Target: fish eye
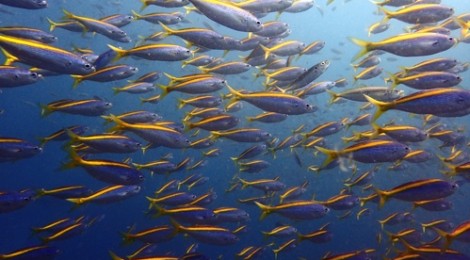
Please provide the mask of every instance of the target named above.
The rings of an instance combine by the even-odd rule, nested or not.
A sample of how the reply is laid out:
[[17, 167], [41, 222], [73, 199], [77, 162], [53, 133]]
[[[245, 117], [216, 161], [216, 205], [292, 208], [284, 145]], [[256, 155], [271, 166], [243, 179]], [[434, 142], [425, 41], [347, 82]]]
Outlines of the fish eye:
[[454, 38], [450, 37], [447, 39], [450, 41], [454, 41]]
[[17, 74], [14, 75], [15, 79], [17, 79], [17, 80], [21, 77]]
[[38, 73], [34, 72], [32, 72], [31, 75], [31, 77], [36, 78], [38, 77]]
[[329, 208], [325, 207], [324, 210], [325, 213], [328, 213], [329, 212]]
[[256, 22], [257, 25], [261, 25], [261, 22], [259, 21]]

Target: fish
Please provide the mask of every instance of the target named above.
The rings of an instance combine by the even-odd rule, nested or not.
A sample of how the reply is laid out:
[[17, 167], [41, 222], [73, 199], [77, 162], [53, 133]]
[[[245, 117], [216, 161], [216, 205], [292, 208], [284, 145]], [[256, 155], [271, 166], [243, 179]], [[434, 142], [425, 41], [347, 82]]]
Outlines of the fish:
[[238, 178], [242, 185], [242, 189], [244, 189], [247, 187], [253, 187], [253, 188], [261, 190], [265, 192], [274, 191], [279, 191], [285, 188], [286, 186], [285, 184], [279, 181], [279, 177], [277, 177], [273, 179], [260, 179], [252, 181], [248, 181], [240, 178]]
[[363, 102], [367, 102], [365, 95], [372, 97], [375, 99], [383, 101], [391, 101], [399, 98], [404, 95], [404, 90], [394, 90], [387, 87], [383, 87], [379, 86], [376, 87], [372, 86], [365, 86], [363, 87], [355, 88], [338, 93], [331, 91], [327, 91], [330, 95], [332, 99], [331, 99], [330, 103], [334, 103], [340, 98], [344, 98], [352, 101]]
[[385, 16], [384, 20], [392, 19], [396, 19], [408, 23], [415, 24], [419, 23], [423, 24], [437, 22], [444, 20], [448, 18], [454, 14], [454, 9], [449, 7], [437, 4], [421, 4], [417, 5], [413, 5], [405, 6], [395, 11], [390, 11], [382, 7], [378, 8], [383, 12]]
[[422, 179], [409, 182], [403, 184], [395, 187], [390, 190], [380, 190], [375, 188], [376, 192], [379, 196], [380, 200], [379, 205], [381, 208], [387, 200], [392, 197], [400, 200], [409, 201], [417, 201], [430, 200], [441, 199], [451, 195], [459, 188], [458, 184], [454, 182], [450, 182], [439, 179], [431, 178], [427, 179]]
[[252, 14], [250, 12], [243, 9], [230, 2], [222, 2], [214, 0], [187, 0], [190, 2], [204, 15], [209, 19], [214, 21], [222, 25], [235, 30], [245, 32], [254, 32], [259, 31], [263, 28], [263, 24]]
[[55, 112], [60, 112], [69, 114], [87, 116], [91, 117], [104, 115], [103, 114], [112, 107], [112, 103], [97, 98], [92, 99], [76, 100], [69, 99], [65, 99], [52, 102], [46, 105], [41, 105], [41, 115], [45, 117]]
[[[57, 247], [53, 246], [45, 245], [40, 245], [36, 246], [32, 246], [19, 249], [16, 250], [8, 253], [0, 254], [0, 258], [6, 259], [21, 258], [26, 258], [24, 259], [33, 258], [44, 258], [44, 259], [57, 257], [56, 256], [60, 253], [60, 251]], [[17, 3], [12, 6], [19, 5], [17, 1], [9, 1], [15, 3]], [[24, 0], [22, 0], [18, 2], [27, 2]], [[2, 3], [5, 2], [4, 0]]]
[[329, 67], [330, 63], [328, 60], [324, 60], [314, 65], [301, 75], [298, 78], [288, 85], [287, 89], [290, 90], [295, 90], [304, 87], [322, 75]]
[[283, 203], [278, 205], [272, 206], [265, 205], [257, 201], [253, 202], [262, 210], [262, 213], [260, 219], [264, 219], [268, 215], [272, 213], [276, 213], [288, 218], [296, 220], [308, 220], [321, 218], [328, 214], [330, 210], [329, 208], [323, 205], [313, 201], [296, 201]]
[[373, 117], [373, 121], [380, 117], [383, 113], [391, 109], [394, 109], [416, 114], [430, 114], [438, 116], [456, 116], [454, 117], [464, 116], [470, 108], [470, 101], [466, 102], [470, 96], [470, 92], [464, 89], [450, 88], [434, 88], [436, 89], [424, 90], [416, 92], [389, 102], [379, 101], [367, 95], [363, 95], [368, 101], [377, 107], [377, 110]]
[[175, 228], [177, 232], [182, 232], [190, 236], [203, 243], [214, 245], [226, 246], [234, 244], [238, 242], [239, 238], [234, 233], [227, 229], [216, 226], [183, 226], [173, 220], [172, 223]]
[[29, 9], [33, 10], [38, 9], [42, 9], [48, 7], [48, 2], [45, 0], [2, 0], [1, 3], [1, 4], [24, 9]]
[[293, 95], [273, 92], [266, 92], [244, 93], [238, 91], [227, 85], [229, 89], [231, 94], [233, 94], [234, 98], [233, 100], [240, 100], [245, 101], [265, 111], [269, 112], [273, 112], [290, 115], [296, 115], [300, 114], [311, 113], [317, 109], [303, 100]]
[[456, 59], [448, 58], [436, 58], [434, 59], [429, 59], [409, 67], [402, 67], [402, 70], [406, 73], [424, 72], [427, 71], [445, 71], [450, 69], [454, 67], [459, 63]]
[[141, 191], [141, 187], [136, 185], [113, 185], [111, 186], [105, 187], [93, 193], [88, 196], [77, 198], [71, 198], [65, 199], [68, 201], [78, 206], [88, 203], [105, 204], [117, 202], [128, 198], [135, 195]]
[[72, 150], [70, 150], [71, 161], [64, 164], [62, 167], [63, 170], [67, 169], [71, 169], [79, 166], [83, 168], [93, 177], [101, 181], [112, 184], [125, 185], [135, 185], [139, 184], [144, 180], [144, 176], [136, 169], [132, 167], [125, 163], [122, 163], [109, 160], [88, 160], [81, 157]]
[[110, 119], [117, 124], [114, 128], [117, 130], [127, 130], [132, 132], [138, 135], [142, 138], [154, 145], [159, 145], [167, 147], [178, 148], [185, 148], [190, 146], [190, 140], [183, 134], [179, 131], [167, 126], [155, 124], [140, 124], [142, 123], [130, 124], [125, 122], [118, 118], [113, 115], [110, 115]]
[[421, 33], [406, 33], [390, 37], [381, 41], [375, 42], [369, 42], [354, 38], [350, 38], [351, 41], [363, 49], [351, 59], [354, 61], [371, 51], [380, 50], [399, 56], [406, 57], [415, 57], [431, 55], [445, 51], [454, 46], [457, 42], [455, 38], [446, 35], [435, 33], [428, 33], [425, 32]]
[[4, 191], [0, 192], [0, 214], [7, 213], [21, 209], [25, 207], [34, 201], [35, 196], [35, 192], [33, 190], [25, 189], [26, 190], [14, 191]]
[[348, 147], [341, 150], [331, 150], [317, 146], [315, 148], [322, 153], [328, 156], [323, 163], [323, 167], [327, 165], [336, 159], [341, 157], [350, 158], [353, 160], [366, 163], [393, 162], [402, 158], [410, 151], [409, 147], [405, 145], [395, 141], [381, 140], [372, 140], [368, 141], [364, 141], [360, 142]]
[[49, 33], [35, 28], [16, 26], [3, 26], [5, 27], [0, 27], [0, 34], [7, 35], [24, 39], [27, 39], [36, 41], [44, 43], [52, 43], [57, 41], [58, 39], [59, 38]]
[[81, 16], [76, 15], [64, 9], [63, 11], [66, 19], [72, 20], [76, 21], [84, 26], [88, 30], [102, 35], [107, 37], [107, 38], [121, 42], [127, 43], [131, 41], [127, 33], [122, 30], [118, 27], [104, 21], [95, 19], [89, 17]]
[[17, 138], [5, 137], [0, 137], [0, 162], [11, 161], [15, 161], [17, 160], [29, 158], [41, 153], [44, 150], [39, 146], [35, 145], [25, 140]]
[[133, 228], [133, 227], [128, 231], [122, 233], [123, 239], [124, 244], [129, 244], [135, 241], [138, 241], [146, 243], [161, 243], [166, 241], [170, 241], [176, 234], [175, 230], [171, 226], [165, 225], [156, 226], [151, 228], [145, 229], [138, 232], [131, 233]]
[[428, 71], [424, 72], [419, 72], [409, 76], [402, 76], [390, 75], [390, 79], [392, 83], [391, 88], [395, 88], [398, 84], [403, 84], [409, 87], [420, 90], [426, 89], [454, 87], [461, 83], [462, 79], [458, 74], [451, 73], [443, 71]]
[[74, 74], [83, 75], [91, 73], [95, 71], [95, 67], [91, 64], [83, 59], [78, 55], [50, 45], [30, 40], [4, 35], [0, 35], [0, 47], [4, 49], [8, 54], [8, 58], [5, 66], [15, 61], [20, 61], [29, 65], [40, 68], [64, 74]]
[[86, 75], [71, 75], [74, 80], [73, 86], [71, 87], [75, 88], [82, 82], [87, 80], [90, 81], [103, 82], [107, 82], [114, 81], [127, 78], [132, 76], [139, 71], [137, 67], [125, 65], [112, 65], [114, 66], [104, 67], [99, 69], [94, 72], [90, 73]]
[[272, 139], [272, 134], [264, 130], [256, 128], [239, 128], [237, 129], [233, 129], [222, 131], [211, 131], [211, 138], [216, 139], [223, 137], [237, 142], [263, 142]]
[[112, 45], [108, 44], [108, 47], [116, 53], [114, 60], [118, 60], [124, 57], [129, 56], [133, 56], [149, 60], [170, 61], [177, 61], [184, 60], [190, 57], [193, 53], [188, 49], [179, 45], [171, 44], [150, 44], [138, 46], [127, 50], [121, 49]]

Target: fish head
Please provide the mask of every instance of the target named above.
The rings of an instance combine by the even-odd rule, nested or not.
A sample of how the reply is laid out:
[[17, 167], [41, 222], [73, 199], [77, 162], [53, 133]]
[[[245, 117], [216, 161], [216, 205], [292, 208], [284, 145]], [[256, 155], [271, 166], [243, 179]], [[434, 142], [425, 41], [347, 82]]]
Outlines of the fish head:
[[85, 60], [81, 59], [83, 60], [77, 63], [73, 63], [70, 61], [68, 61], [64, 64], [67, 69], [71, 71], [74, 71], [74, 74], [85, 75], [96, 71], [95, 67], [90, 63]]

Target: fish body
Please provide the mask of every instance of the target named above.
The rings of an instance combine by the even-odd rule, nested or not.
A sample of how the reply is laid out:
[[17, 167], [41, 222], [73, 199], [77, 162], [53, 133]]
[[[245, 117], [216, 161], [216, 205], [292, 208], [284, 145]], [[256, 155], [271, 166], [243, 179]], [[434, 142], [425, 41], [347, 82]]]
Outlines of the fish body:
[[264, 130], [256, 128], [240, 128], [238, 129], [234, 129], [223, 131], [212, 131], [211, 134], [214, 138], [218, 138], [221, 137], [229, 139], [238, 142], [263, 142], [268, 140], [272, 138], [272, 135], [268, 132]]
[[1, 4], [14, 7], [25, 9], [32, 9], [30, 10], [38, 9], [42, 9], [47, 7], [48, 6], [48, 2], [45, 0], [1, 0], [0, 3]]
[[37, 41], [44, 43], [52, 43], [57, 41], [58, 39], [57, 37], [51, 34], [38, 29], [27, 27], [6, 26], [4, 27], [0, 27], [0, 34], [8, 35], [10, 36]]
[[3, 213], [8, 213], [22, 208], [34, 201], [35, 192], [31, 190], [23, 190], [19, 191], [10, 191], [0, 192], [0, 214]]
[[456, 183], [446, 181], [438, 179], [423, 179], [419, 180], [408, 182], [393, 188], [390, 190], [384, 191], [377, 189], [376, 191], [380, 198], [380, 207], [390, 198], [395, 198], [400, 200], [409, 201], [417, 201], [432, 200], [441, 199], [447, 197], [451, 195], [458, 189], [459, 185]]
[[328, 68], [330, 64], [329, 60], [325, 60], [318, 63], [316, 64], [311, 67], [290, 84], [289, 84], [288, 88], [289, 90], [293, 90], [301, 88], [306, 86], [313, 81], [322, 75]]
[[249, 32], [255, 32], [260, 30], [263, 28], [263, 24], [252, 14], [250, 12], [243, 9], [230, 2], [219, 1], [215, 0], [189, 0], [198, 10], [208, 18], [220, 24], [230, 28], [238, 31]]
[[444, 20], [448, 18], [454, 14], [454, 9], [452, 8], [437, 4], [421, 4], [417, 5], [412, 5], [406, 6], [395, 11], [389, 11], [383, 8], [380, 9], [385, 13], [386, 19], [396, 19], [407, 23], [416, 24], [423, 24], [437, 22]]
[[85, 169], [90, 175], [99, 180], [107, 183], [121, 185], [133, 185], [140, 184], [144, 180], [144, 176], [136, 169], [124, 163], [116, 162], [108, 160], [87, 160], [82, 158], [73, 152], [71, 152], [72, 161], [63, 166], [66, 168], [71, 168], [79, 166]]
[[0, 162], [9, 161], [13, 161], [17, 160], [31, 157], [38, 154], [42, 152], [42, 148], [27, 141], [22, 139], [6, 137], [0, 137]]
[[242, 100], [252, 104], [268, 112], [274, 112], [283, 114], [292, 115], [303, 114], [313, 112], [316, 108], [297, 97], [292, 95], [274, 92], [266, 92], [246, 93], [242, 93], [234, 89], [229, 86], [227, 86], [232, 94], [234, 95], [235, 100]]
[[32, 66], [64, 74], [75, 74], [82, 75], [91, 73], [95, 70], [94, 66], [80, 57], [80, 56], [62, 49], [48, 45], [43, 43], [5, 35], [0, 35], [0, 46], [11, 55], [11, 61], [20, 61]]
[[339, 157], [343, 157], [350, 158], [356, 161], [364, 163], [394, 162], [395, 161], [403, 158], [411, 149], [407, 146], [395, 141], [381, 140], [372, 140], [370, 141], [365, 141], [357, 143], [342, 150], [335, 151], [319, 147], [314, 147], [319, 151], [326, 154], [328, 156], [325, 160], [324, 165], [326, 165], [331, 162], [335, 159]]
[[464, 89], [450, 88], [437, 88], [433, 89], [419, 91], [392, 101], [384, 102], [376, 100], [366, 95], [364, 96], [372, 103], [379, 108], [374, 116], [374, 121], [384, 112], [391, 109], [399, 110], [417, 114], [430, 114], [438, 116], [446, 116], [453, 117], [463, 116], [470, 113], [470, 91]]
[[408, 57], [425, 56], [435, 54], [449, 49], [457, 43], [456, 39], [446, 35], [435, 33], [425, 33], [407, 33], [394, 36], [378, 42], [369, 42], [360, 40], [355, 38], [350, 38], [353, 42], [363, 48], [353, 59], [353, 61], [371, 51], [380, 50], [397, 55], [397, 56]]
[[132, 185], [125, 186], [123, 185], [112, 185], [114, 186], [109, 186], [97, 191], [92, 194], [88, 196], [77, 198], [70, 198], [66, 200], [77, 205], [81, 205], [87, 203], [105, 204], [117, 202], [128, 198], [135, 195], [140, 192], [141, 188], [140, 186]]
[[323, 205], [316, 202], [310, 201], [296, 201], [288, 202], [274, 206], [269, 206], [255, 201], [255, 203], [262, 211], [261, 219], [262, 219], [269, 214], [274, 213], [280, 214], [285, 217], [297, 220], [308, 220], [321, 218], [325, 216], [330, 210], [329, 208]]
[[35, 83], [42, 79], [43, 77], [41, 74], [27, 69], [11, 66], [0, 66], [0, 88], [10, 88], [27, 85]]
[[192, 54], [190, 50], [184, 47], [178, 45], [170, 44], [148, 44], [139, 46], [126, 50], [125, 50], [109, 45], [107, 46], [115, 52], [117, 56], [115, 59], [119, 59], [126, 56], [133, 56], [141, 58], [148, 60], [171, 61], [178, 61], [183, 60], [189, 58]]
[[54, 112], [59, 112], [76, 115], [89, 116], [99, 116], [104, 114], [108, 110], [112, 107], [112, 103], [99, 99], [93, 99], [77, 100], [65, 99], [49, 103], [49, 104], [42, 106], [41, 115], [46, 116]]
[[121, 42], [127, 43], [131, 41], [127, 33], [122, 30], [118, 27], [104, 21], [95, 19], [88, 17], [80, 16], [73, 14], [67, 10], [63, 10], [64, 13], [67, 19], [74, 20], [81, 24], [88, 30], [106, 36], [107, 38]]

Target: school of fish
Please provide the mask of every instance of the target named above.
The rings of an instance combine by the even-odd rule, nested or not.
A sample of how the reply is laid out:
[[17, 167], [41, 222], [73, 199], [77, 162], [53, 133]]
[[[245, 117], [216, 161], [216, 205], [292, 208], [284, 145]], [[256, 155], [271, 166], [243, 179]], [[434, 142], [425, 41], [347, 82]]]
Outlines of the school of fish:
[[[12, 241], [28, 241], [21, 246], [11, 249], [6, 241], [0, 241], [0, 259], [73, 259], [87, 259], [81, 250], [99, 250], [94, 259], [185, 259], [470, 259], [470, 218], [467, 199], [470, 176], [470, 158], [465, 121], [470, 113], [470, 91], [465, 80], [469, 75], [470, 11], [453, 8], [452, 1], [428, 0], [324, 0], [176, 0], [88, 1], [0, 0], [0, 48], [3, 54], [0, 69], [0, 160], [2, 184], [0, 188], [0, 226], [18, 226], [34, 230], [30, 238], [11, 234]], [[360, 19], [353, 20], [355, 27], [368, 28], [364, 36], [344, 35], [344, 42], [327, 42], [317, 32], [319, 17], [326, 19], [331, 12], [362, 5], [375, 10], [376, 23], [366, 24]], [[316, 40], [304, 42], [291, 24], [286, 22], [300, 15], [305, 26], [300, 33], [315, 34]], [[9, 187], [7, 177], [43, 174], [43, 182], [28, 185], [28, 177], [18, 177], [14, 182], [17, 189]], [[14, 218], [35, 204], [38, 217], [30, 216], [31, 222], [16, 223]], [[81, 244], [89, 239], [100, 249], [83, 247], [72, 252], [63, 245], [64, 241]], [[37, 17], [41, 24], [22, 26], [22, 15]], [[29, 89], [37, 100], [23, 100], [20, 94]], [[21, 119], [12, 114], [21, 114], [22, 106], [31, 107], [35, 114], [25, 113]], [[95, 235], [112, 242], [115, 247], [102, 247]], [[108, 230], [112, 219], [120, 221], [118, 230]], [[17, 107], [5, 106], [7, 100], [15, 100]], [[26, 166], [34, 172], [19, 173]], [[449, 55], [460, 50], [466, 55]], [[410, 59], [419, 61], [405, 66]]]

